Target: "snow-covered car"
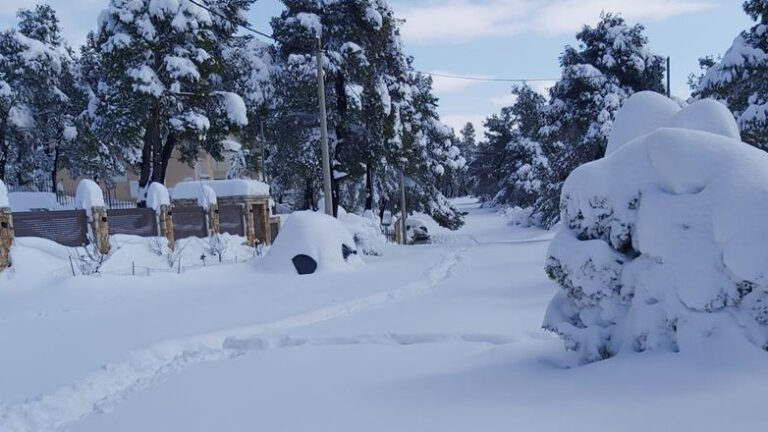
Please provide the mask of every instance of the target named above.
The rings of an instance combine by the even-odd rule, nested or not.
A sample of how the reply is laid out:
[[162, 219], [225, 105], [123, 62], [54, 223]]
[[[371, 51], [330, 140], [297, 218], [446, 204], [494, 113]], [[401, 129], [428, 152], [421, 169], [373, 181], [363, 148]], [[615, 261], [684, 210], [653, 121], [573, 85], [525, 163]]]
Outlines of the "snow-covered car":
[[406, 230], [408, 242], [412, 244], [427, 244], [431, 243], [431, 238], [425, 222], [419, 219], [410, 217], [406, 221]]

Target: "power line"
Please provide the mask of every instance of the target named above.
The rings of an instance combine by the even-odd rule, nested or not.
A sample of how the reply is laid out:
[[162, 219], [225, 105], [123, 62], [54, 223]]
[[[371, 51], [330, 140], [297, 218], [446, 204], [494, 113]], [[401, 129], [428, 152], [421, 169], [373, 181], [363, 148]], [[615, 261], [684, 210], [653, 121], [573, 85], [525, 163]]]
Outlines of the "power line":
[[[540, 82], [557, 81], [561, 78], [525, 78], [527, 79], [519, 78], [499, 78], [483, 77], [460, 75], [455, 75], [431, 72], [416, 71], [419, 73], [435, 77], [473, 81], [490, 82]], [[595, 78], [603, 76], [595, 76]], [[584, 78], [590, 78], [589, 76]]]
[[255, 29], [249, 23], [245, 22], [245, 23], [234, 20], [219, 12], [213, 9], [194, 0], [185, 0], [191, 3], [234, 24], [248, 31], [271, 40], [276, 41], [276, 40], [273, 36]]

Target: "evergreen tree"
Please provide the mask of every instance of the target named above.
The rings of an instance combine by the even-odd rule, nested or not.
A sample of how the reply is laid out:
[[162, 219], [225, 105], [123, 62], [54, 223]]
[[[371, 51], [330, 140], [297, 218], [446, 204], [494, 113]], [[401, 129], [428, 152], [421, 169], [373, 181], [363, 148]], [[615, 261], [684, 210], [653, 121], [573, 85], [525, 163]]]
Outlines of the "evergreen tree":
[[33, 183], [42, 188], [50, 187], [55, 178], [56, 164], [62, 143], [75, 137], [73, 121], [70, 110], [70, 99], [66, 92], [73, 86], [72, 65], [72, 52], [63, 45], [58, 19], [51, 6], [43, 5], [31, 10], [21, 10], [18, 14], [19, 23], [18, 30], [12, 29], [0, 33], [0, 178], [19, 184]]
[[603, 157], [616, 111], [631, 94], [645, 90], [663, 92], [664, 58], [650, 52], [647, 47], [647, 38], [641, 25], [628, 26], [621, 16], [610, 14], [603, 14], [599, 23], [594, 27], [585, 26], [576, 36], [580, 44], [578, 48], [568, 46], [561, 57], [562, 77], [551, 90], [551, 99], [545, 111], [545, 125], [542, 129], [542, 150], [549, 163], [550, 174], [535, 205], [535, 213], [545, 227], [552, 227], [558, 221], [560, 192], [563, 182], [577, 166]]
[[217, 159], [222, 157], [222, 140], [238, 127], [247, 124], [246, 108], [241, 97], [234, 93], [222, 90], [222, 49], [228, 45], [236, 29], [234, 22], [242, 22], [245, 10], [254, 0], [199, 0], [212, 12], [191, 2], [174, 0], [110, 0], [110, 5], [101, 16], [97, 42], [102, 64], [95, 123], [104, 140], [120, 143], [123, 157], [140, 171], [139, 185], [142, 190], [151, 182], [164, 182], [168, 162], [176, 149], [184, 160], [193, 162], [202, 149]]
[[764, 150], [768, 150], [768, 121], [766, 117], [768, 110], [768, 0], [750, 0], [743, 3], [744, 10], [756, 23], [753, 27], [737, 36], [730, 48], [718, 63], [708, 68], [693, 96], [697, 98], [715, 98], [726, 104], [733, 113], [740, 127], [744, 141]]

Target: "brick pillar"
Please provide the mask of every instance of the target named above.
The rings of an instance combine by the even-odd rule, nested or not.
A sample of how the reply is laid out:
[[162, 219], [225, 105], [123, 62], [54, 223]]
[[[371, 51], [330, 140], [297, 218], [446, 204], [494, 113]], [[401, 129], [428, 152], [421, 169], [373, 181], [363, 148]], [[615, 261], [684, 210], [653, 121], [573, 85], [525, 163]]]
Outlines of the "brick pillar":
[[220, 226], [218, 204], [211, 204], [208, 209], [207, 214], [209, 234], [220, 234]]
[[91, 210], [91, 225], [95, 243], [100, 253], [107, 254], [110, 252], [111, 248], [109, 237], [107, 213], [105, 207], [93, 207]]
[[266, 245], [271, 245], [271, 229], [269, 221], [270, 218], [270, 214], [267, 201], [262, 203], [253, 204], [254, 212], [254, 219], [256, 230], [259, 236], [258, 241]]
[[258, 244], [256, 233], [256, 228], [254, 214], [254, 204], [250, 202], [246, 202], [246, 203], [243, 207], [244, 215], [246, 223], [246, 235], [247, 243], [250, 247], [254, 247]]
[[167, 238], [168, 242], [168, 246], [171, 250], [175, 250], [175, 239], [174, 235], [171, 205], [161, 205], [160, 211], [157, 217], [158, 217], [159, 231], [161, 236]]
[[14, 235], [13, 221], [11, 211], [9, 208], [0, 208], [0, 271], [6, 268], [10, 265], [10, 249], [13, 243]]

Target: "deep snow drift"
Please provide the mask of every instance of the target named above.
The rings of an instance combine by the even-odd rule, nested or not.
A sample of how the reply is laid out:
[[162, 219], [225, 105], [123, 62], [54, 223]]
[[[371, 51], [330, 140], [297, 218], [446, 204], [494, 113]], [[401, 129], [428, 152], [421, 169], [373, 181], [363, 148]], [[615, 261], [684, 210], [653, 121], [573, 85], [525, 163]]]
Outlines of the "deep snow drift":
[[[583, 363], [603, 359], [624, 351], [667, 350], [685, 352], [716, 337], [746, 340], [763, 349], [768, 344], [768, 229], [765, 225], [768, 214], [768, 154], [737, 140], [738, 130], [728, 109], [714, 101], [701, 101], [673, 113], [669, 101], [661, 96], [643, 92], [628, 100], [626, 109], [617, 116], [616, 128], [606, 157], [576, 169], [565, 183], [561, 200], [563, 227], [548, 251], [547, 271], [563, 288], [550, 303], [543, 325], [561, 335], [569, 349], [577, 350]], [[667, 119], [657, 118], [663, 112]]]

